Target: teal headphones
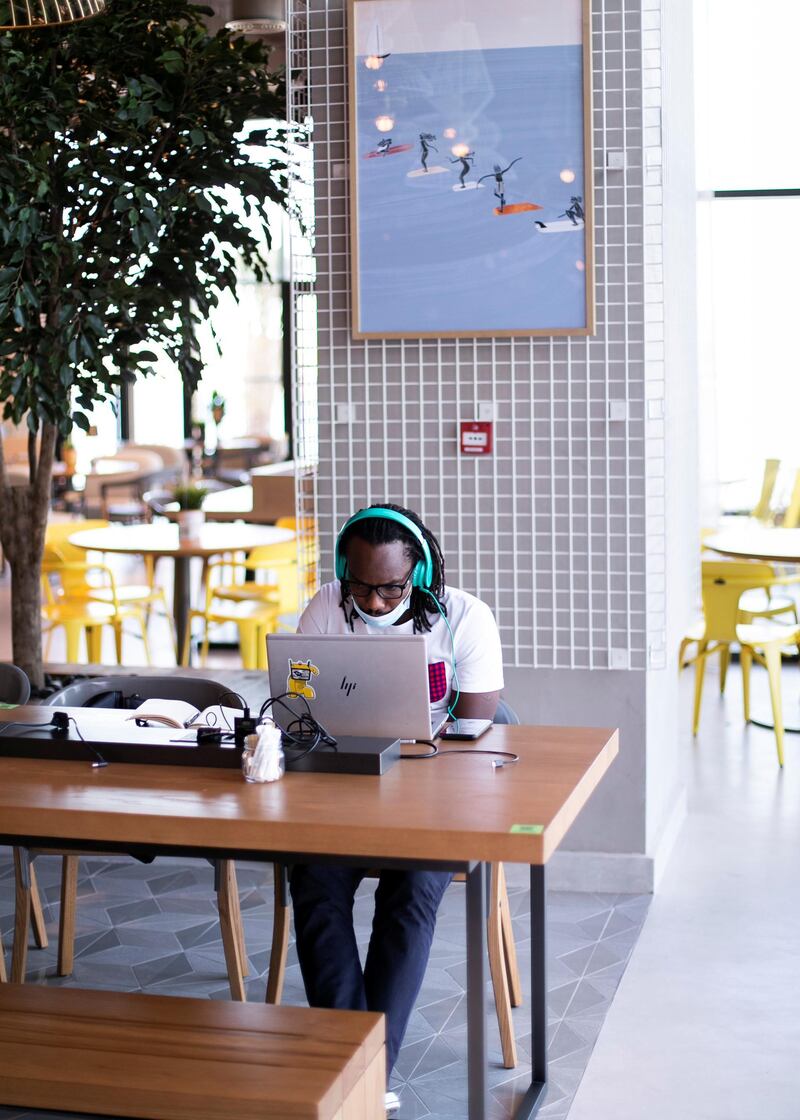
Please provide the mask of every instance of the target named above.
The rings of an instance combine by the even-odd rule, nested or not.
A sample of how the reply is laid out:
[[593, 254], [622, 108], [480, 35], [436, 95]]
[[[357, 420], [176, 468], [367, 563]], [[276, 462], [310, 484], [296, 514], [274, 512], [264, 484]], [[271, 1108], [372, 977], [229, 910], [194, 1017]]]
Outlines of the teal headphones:
[[424, 559], [417, 563], [412, 573], [412, 586], [429, 592], [433, 581], [433, 564], [429, 546], [424, 536], [417, 525], [403, 514], [388, 508], [376, 506], [359, 511], [345, 522], [337, 537], [334, 554], [335, 574], [338, 579], [342, 580], [346, 578], [346, 559], [341, 547], [342, 536], [349, 527], [360, 521], [375, 518], [393, 521], [403, 526], [415, 539], [420, 545]]

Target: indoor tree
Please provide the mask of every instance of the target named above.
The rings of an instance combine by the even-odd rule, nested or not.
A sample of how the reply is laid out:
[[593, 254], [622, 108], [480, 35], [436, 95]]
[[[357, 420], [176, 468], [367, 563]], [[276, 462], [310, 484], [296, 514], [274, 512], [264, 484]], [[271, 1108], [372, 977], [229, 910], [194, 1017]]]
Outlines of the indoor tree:
[[[11, 485], [0, 436], [0, 539], [11, 569], [13, 660], [41, 685], [40, 570], [57, 437], [67, 437], [75, 424], [88, 430], [88, 415], [97, 403], [115, 398], [124, 383], [153, 371], [154, 344], [174, 361], [187, 387], [194, 390], [202, 370], [195, 327], [208, 316], [221, 291], [235, 289], [242, 265], [259, 279], [265, 277], [270, 204], [287, 205], [284, 81], [268, 72], [267, 50], [260, 42], [207, 31], [203, 18], [210, 11], [181, 0], [112, 0], [104, 14], [68, 27], [0, 33], [0, 399], [3, 419], [28, 425], [28, 471], [25, 485]], [[267, 144], [271, 157], [254, 162], [247, 144]], [[254, 118], [271, 124], [243, 138], [243, 127]]]

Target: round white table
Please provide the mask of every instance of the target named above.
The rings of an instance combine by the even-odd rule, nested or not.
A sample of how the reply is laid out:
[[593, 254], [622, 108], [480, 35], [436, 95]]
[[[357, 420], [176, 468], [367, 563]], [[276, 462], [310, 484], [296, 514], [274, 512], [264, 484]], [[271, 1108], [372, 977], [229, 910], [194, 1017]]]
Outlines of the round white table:
[[179, 650], [183, 649], [190, 607], [190, 583], [189, 574], [190, 560], [195, 557], [207, 558], [224, 553], [250, 550], [256, 547], [283, 542], [294, 538], [293, 530], [240, 522], [204, 524], [195, 540], [179, 540], [177, 524], [161, 523], [142, 525], [117, 525], [106, 528], [77, 531], [69, 537], [69, 542], [79, 548], [88, 551], [172, 557], [174, 561], [174, 580], [173, 611]]

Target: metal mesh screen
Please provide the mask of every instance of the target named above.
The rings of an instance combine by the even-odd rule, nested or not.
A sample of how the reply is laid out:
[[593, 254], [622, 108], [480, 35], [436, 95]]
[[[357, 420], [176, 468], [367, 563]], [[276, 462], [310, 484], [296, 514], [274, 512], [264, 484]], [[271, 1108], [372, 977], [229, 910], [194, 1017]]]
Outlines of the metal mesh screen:
[[[646, 150], [661, 141], [645, 132], [642, 82], [649, 63], [643, 50], [642, 0], [603, 0], [594, 4], [592, 19], [597, 334], [593, 338], [355, 341], [350, 336], [346, 16], [345, 0], [291, 0], [288, 61], [293, 75], [291, 110], [295, 120], [314, 122], [309, 145], [315, 211], [313, 265], [302, 253], [295, 262], [295, 445], [299, 450], [306, 483], [298, 498], [298, 511], [318, 525], [322, 580], [331, 578], [334, 531], [352, 511], [371, 502], [389, 499], [417, 510], [441, 540], [449, 582], [481, 596], [496, 612], [508, 665], [539, 667], [645, 669], [658, 615], [646, 598], [646, 492], [664, 464], [647, 460], [652, 372], [644, 351], [658, 334], [660, 284], [645, 291], [645, 256], [659, 218], [650, 207], [645, 225], [645, 185], [654, 186]], [[457, 422], [477, 418], [481, 409], [492, 409], [495, 451], [491, 457], [471, 459], [458, 455]], [[625, 167], [609, 170], [609, 153], [623, 153]]]

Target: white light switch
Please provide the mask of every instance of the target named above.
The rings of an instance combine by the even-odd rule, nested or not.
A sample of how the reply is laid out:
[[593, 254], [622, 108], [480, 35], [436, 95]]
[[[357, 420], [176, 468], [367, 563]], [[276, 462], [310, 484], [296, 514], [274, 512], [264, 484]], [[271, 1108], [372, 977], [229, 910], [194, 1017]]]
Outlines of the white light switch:
[[356, 422], [356, 406], [348, 403], [341, 403], [336, 405], [336, 422], [341, 423]]
[[477, 419], [480, 421], [493, 421], [495, 418], [495, 410], [493, 402], [483, 402], [478, 404], [477, 409]]
[[622, 150], [609, 150], [607, 153], [607, 161], [606, 165], [608, 170], [626, 170], [626, 153]]
[[624, 421], [628, 419], [628, 402], [625, 400], [611, 400], [609, 403], [608, 417], [610, 421]]

